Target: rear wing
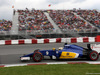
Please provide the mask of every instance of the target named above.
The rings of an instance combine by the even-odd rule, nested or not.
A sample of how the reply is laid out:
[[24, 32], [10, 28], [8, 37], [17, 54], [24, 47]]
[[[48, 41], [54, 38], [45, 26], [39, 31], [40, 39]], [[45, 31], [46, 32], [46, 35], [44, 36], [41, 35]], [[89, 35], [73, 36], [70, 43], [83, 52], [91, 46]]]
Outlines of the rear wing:
[[91, 44], [91, 49], [97, 51], [100, 55], [100, 44]]

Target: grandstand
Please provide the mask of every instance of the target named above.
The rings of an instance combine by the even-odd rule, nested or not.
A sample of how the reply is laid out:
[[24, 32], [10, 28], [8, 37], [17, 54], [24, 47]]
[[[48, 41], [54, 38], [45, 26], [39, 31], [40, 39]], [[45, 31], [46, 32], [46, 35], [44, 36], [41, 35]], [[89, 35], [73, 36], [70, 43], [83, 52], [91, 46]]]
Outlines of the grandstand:
[[69, 30], [73, 31], [73, 30], [77, 32], [90, 32], [92, 28], [93, 31], [97, 29], [96, 28], [90, 25], [90, 24], [83, 20], [79, 17], [78, 17], [75, 15], [74, 14], [72, 10], [64, 10], [54, 11], [54, 10], [50, 12], [50, 15], [55, 22], [57, 26], [58, 25], [60, 29], [64, 32], [67, 32]]
[[27, 8], [24, 10], [17, 10], [15, 11], [14, 9], [13, 19], [12, 21], [2, 20], [0, 20], [0, 34], [5, 36], [14, 37], [18, 39], [25, 38], [33, 38], [38, 35], [40, 38], [41, 36], [45, 38], [51, 37], [49, 38], [56, 37], [65, 37], [69, 36], [73, 37], [84, 36], [95, 36], [99, 34], [100, 34], [100, 12], [96, 10], [84, 10], [80, 9], [76, 10], [78, 9], [68, 10], [36, 10], [34, 9], [30, 10]]
[[78, 10], [74, 12], [76, 12], [76, 13], [89, 22], [100, 29], [100, 13], [96, 10]]

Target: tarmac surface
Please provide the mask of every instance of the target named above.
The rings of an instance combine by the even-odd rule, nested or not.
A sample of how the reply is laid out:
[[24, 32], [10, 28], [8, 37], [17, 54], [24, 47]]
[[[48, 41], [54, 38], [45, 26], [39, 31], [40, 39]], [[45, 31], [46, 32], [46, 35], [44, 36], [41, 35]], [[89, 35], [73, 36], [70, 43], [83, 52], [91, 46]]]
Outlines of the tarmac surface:
[[[0, 48], [0, 65], [9, 64], [22, 64], [26, 63], [24, 64], [29, 63], [37, 63], [32, 60], [30, 61], [21, 62], [20, 60], [20, 56], [24, 55], [22, 54], [27, 54], [31, 53], [35, 50], [38, 49], [42, 50], [46, 50], [54, 48], [58, 49], [59, 47], [63, 47], [64, 45], [64, 43], [53, 43], [49, 44], [34, 44], [20, 45], [1, 45]], [[38, 63], [42, 63], [55, 62], [88, 62], [86, 61], [90, 62], [92, 62], [86, 59], [74, 59], [60, 60], [50, 60], [50, 58], [49, 57], [45, 57], [45, 59], [40, 62], [36, 62]], [[87, 43], [74, 43], [74, 44], [87, 48]], [[96, 61], [93, 62], [99, 62], [100, 60], [100, 56], [99, 59]], [[100, 44], [100, 43], [89, 43], [92, 44]]]

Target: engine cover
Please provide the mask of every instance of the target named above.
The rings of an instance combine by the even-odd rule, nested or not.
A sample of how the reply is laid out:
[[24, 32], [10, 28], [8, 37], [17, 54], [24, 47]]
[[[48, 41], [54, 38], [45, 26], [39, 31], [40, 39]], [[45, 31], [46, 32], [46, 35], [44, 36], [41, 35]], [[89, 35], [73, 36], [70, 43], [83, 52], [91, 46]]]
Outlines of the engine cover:
[[78, 53], [68, 52], [62, 52], [60, 58], [59, 56], [60, 59], [73, 58], [78, 58], [79, 54]]

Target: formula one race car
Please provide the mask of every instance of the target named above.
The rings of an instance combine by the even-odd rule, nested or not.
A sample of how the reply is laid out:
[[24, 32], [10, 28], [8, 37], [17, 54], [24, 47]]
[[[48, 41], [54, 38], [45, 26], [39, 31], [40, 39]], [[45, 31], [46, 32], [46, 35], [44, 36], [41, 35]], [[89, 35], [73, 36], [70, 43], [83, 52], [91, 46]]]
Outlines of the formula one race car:
[[52, 59], [67, 59], [82, 58], [87, 58], [93, 61], [96, 61], [99, 57], [99, 53], [95, 51], [90, 48], [90, 44], [87, 44], [87, 48], [84, 48], [77, 45], [67, 45], [67, 43], [65, 43], [64, 48], [59, 48], [58, 50], [54, 48], [51, 50], [39, 50], [39, 49], [34, 51], [34, 52], [20, 57], [21, 61], [27, 60], [31, 60], [32, 58], [35, 62], [39, 62], [44, 59], [44, 56], [48, 56]]

